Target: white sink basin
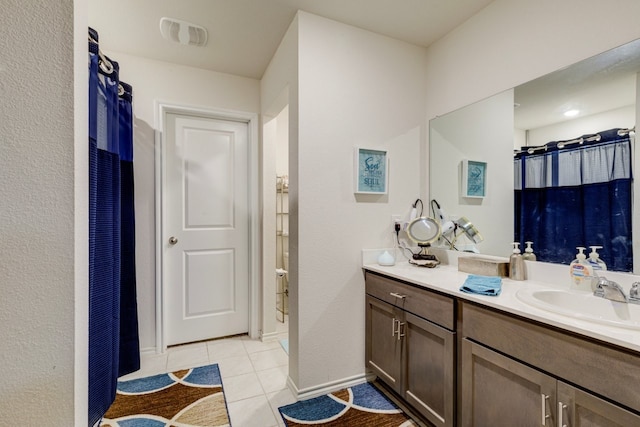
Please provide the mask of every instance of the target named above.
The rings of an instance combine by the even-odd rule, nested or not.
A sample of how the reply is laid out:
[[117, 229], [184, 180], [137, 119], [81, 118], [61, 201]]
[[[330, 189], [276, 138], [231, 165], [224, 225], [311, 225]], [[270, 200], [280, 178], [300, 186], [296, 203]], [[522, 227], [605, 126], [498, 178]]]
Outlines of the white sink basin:
[[529, 305], [548, 311], [570, 317], [623, 328], [640, 330], [640, 305], [617, 302], [594, 296], [590, 293], [550, 289], [541, 290], [535, 289], [523, 288], [517, 291], [516, 295], [519, 300]]

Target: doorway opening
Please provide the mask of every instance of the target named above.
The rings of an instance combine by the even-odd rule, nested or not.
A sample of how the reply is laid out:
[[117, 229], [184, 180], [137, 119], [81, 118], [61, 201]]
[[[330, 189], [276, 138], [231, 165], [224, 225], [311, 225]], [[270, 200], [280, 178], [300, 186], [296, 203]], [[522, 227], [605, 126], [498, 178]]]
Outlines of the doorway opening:
[[264, 282], [263, 304], [264, 309], [263, 340], [277, 339], [288, 354], [289, 308], [289, 156], [289, 108], [287, 104], [275, 114], [271, 115], [269, 120], [265, 121], [263, 132], [264, 200], [264, 243], [263, 264], [265, 273]]

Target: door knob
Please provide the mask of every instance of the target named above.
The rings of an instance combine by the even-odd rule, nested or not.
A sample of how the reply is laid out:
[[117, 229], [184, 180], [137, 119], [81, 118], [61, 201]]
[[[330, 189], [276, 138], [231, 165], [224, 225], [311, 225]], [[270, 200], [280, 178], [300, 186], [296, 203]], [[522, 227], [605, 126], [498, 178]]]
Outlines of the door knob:
[[179, 240], [175, 237], [173, 236], [169, 238], [169, 242], [171, 245], [175, 245], [178, 241]]

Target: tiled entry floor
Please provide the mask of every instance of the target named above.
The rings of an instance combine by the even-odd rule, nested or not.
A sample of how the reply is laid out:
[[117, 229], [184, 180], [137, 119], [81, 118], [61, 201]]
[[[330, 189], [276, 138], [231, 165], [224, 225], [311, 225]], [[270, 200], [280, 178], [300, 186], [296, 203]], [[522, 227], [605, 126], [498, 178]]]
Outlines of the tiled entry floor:
[[219, 364], [224, 389], [231, 421], [233, 427], [275, 427], [284, 426], [278, 407], [295, 402], [295, 398], [286, 386], [288, 371], [288, 356], [279, 341], [288, 337], [287, 324], [278, 323], [278, 340], [263, 342], [244, 336], [185, 345], [170, 348], [162, 355], [143, 353], [141, 360], [141, 370], [120, 379], [125, 380], [215, 363]]

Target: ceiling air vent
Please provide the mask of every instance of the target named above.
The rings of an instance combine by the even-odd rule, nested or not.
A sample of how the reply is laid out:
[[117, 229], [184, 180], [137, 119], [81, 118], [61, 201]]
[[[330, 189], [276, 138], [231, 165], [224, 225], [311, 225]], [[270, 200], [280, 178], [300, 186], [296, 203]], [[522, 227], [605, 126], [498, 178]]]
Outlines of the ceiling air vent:
[[191, 23], [171, 18], [163, 17], [160, 21], [160, 30], [162, 35], [165, 39], [185, 45], [200, 46], [204, 46], [207, 41], [207, 32], [205, 28]]

